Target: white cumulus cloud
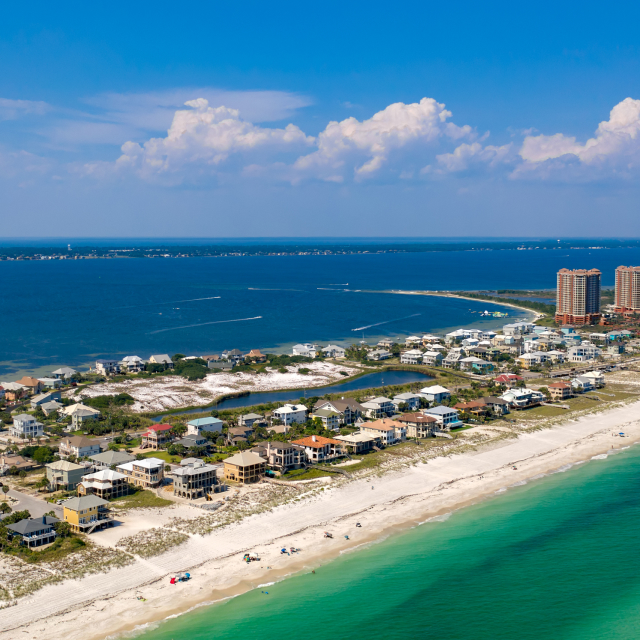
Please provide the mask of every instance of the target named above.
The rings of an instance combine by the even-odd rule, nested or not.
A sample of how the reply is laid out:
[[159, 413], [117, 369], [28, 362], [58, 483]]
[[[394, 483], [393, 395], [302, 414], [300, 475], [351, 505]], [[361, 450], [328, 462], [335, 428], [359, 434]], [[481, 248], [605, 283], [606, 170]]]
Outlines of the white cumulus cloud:
[[430, 98], [423, 98], [419, 103], [405, 104], [400, 102], [390, 105], [367, 120], [361, 122], [352, 116], [340, 122], [332, 121], [318, 136], [317, 151], [299, 158], [294, 165], [294, 171], [310, 176], [338, 182], [346, 174], [351, 174], [357, 179], [370, 177], [378, 173], [400, 150], [419, 153], [432, 146], [442, 138], [452, 140], [473, 136], [473, 129], [467, 125], [460, 127], [447, 121], [452, 115], [444, 105]]
[[314, 138], [306, 136], [297, 126], [290, 124], [283, 128], [273, 128], [261, 127], [241, 119], [239, 111], [222, 106], [210, 107], [207, 99], [199, 98], [185, 103], [188, 109], [176, 111], [166, 138], [153, 138], [141, 145], [134, 142], [126, 142], [122, 147], [123, 154], [115, 164], [120, 168], [132, 168], [144, 177], [152, 174], [178, 172], [189, 167], [199, 166], [213, 168], [229, 159], [233, 154], [244, 154], [265, 149], [272, 153], [287, 150], [295, 150], [314, 144]]
[[624, 174], [638, 168], [640, 161], [640, 100], [627, 98], [611, 109], [609, 121], [600, 122], [594, 137], [581, 144], [575, 138], [563, 134], [530, 136], [525, 137], [519, 153], [525, 162], [515, 175], [537, 172], [547, 177], [560, 173], [565, 165], [575, 174], [580, 171], [579, 166], [584, 169], [583, 174], [592, 177], [604, 177], [612, 171], [619, 174]]
[[489, 145], [483, 147], [478, 141], [470, 144], [464, 143], [458, 146], [452, 153], [442, 154], [436, 156], [440, 171], [447, 172], [460, 172], [468, 170], [473, 166], [483, 165], [494, 167], [508, 160], [513, 146], [509, 144], [498, 147]]

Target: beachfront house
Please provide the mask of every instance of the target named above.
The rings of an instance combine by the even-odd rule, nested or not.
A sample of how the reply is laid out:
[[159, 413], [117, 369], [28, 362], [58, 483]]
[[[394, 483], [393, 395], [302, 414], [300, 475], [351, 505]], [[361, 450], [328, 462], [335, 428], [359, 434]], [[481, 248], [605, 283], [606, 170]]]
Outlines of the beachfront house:
[[459, 412], [453, 408], [442, 406], [437, 406], [423, 410], [423, 413], [436, 419], [439, 429], [446, 430], [463, 426], [463, 424], [459, 419]]
[[413, 365], [422, 364], [423, 360], [423, 355], [421, 351], [417, 349], [414, 349], [401, 353], [400, 360], [401, 364], [408, 364]]
[[192, 458], [193, 459], [183, 460], [180, 467], [172, 470], [171, 474], [173, 477], [173, 492], [176, 496], [189, 499], [195, 499], [209, 494], [214, 486], [218, 484], [217, 475], [218, 466], [207, 464], [200, 459]]
[[140, 357], [136, 355], [131, 355], [123, 358], [120, 364], [119, 362], [121, 370], [130, 373], [137, 373], [145, 369], [145, 364], [144, 360]]
[[44, 377], [38, 379], [42, 384], [45, 389], [56, 389], [61, 388], [63, 384], [62, 380], [55, 378]]
[[389, 445], [406, 440], [407, 428], [403, 422], [383, 418], [375, 421], [362, 423], [360, 426], [360, 433], [378, 438], [383, 445]]
[[594, 389], [594, 384], [591, 378], [588, 378], [584, 376], [579, 376], [571, 380], [572, 389], [576, 393], [585, 393]]
[[516, 389], [514, 388], [502, 394], [501, 398], [508, 402], [510, 407], [516, 409], [523, 409], [539, 405], [540, 403], [545, 401], [545, 396], [540, 392], [531, 389], [525, 388]]
[[33, 416], [26, 414], [20, 414], [13, 417], [13, 422], [9, 428], [10, 437], [30, 440], [44, 436], [44, 425], [36, 420]]
[[305, 405], [300, 404], [296, 405], [292, 404], [285, 404], [272, 412], [273, 419], [274, 418], [281, 421], [283, 425], [288, 426], [294, 423], [304, 423], [307, 419], [307, 409]]
[[265, 475], [267, 461], [255, 453], [248, 451], [242, 451], [237, 454], [228, 458], [223, 461], [224, 471], [224, 478], [228, 481], [244, 484], [248, 484], [257, 482]]
[[208, 417], [200, 418], [192, 420], [187, 423], [187, 435], [197, 435], [200, 433], [205, 432], [222, 433], [223, 420], [210, 416]]
[[115, 451], [109, 450], [101, 453], [88, 456], [92, 463], [92, 467], [94, 471], [99, 471], [103, 469], [110, 469], [115, 466], [135, 460], [135, 456], [122, 451]]
[[435, 417], [426, 415], [424, 413], [416, 412], [414, 413], [408, 413], [401, 416], [397, 421], [406, 426], [407, 432], [407, 437], [412, 438], [425, 438], [433, 436], [437, 427], [437, 421]]
[[69, 491], [75, 489], [81, 481], [83, 476], [87, 471], [85, 466], [73, 463], [67, 460], [59, 460], [45, 465], [46, 471], [46, 476], [51, 490], [56, 491], [60, 490]]
[[42, 391], [43, 385], [41, 381], [32, 377], [28, 376], [25, 376], [16, 382], [21, 385], [27, 389], [29, 395], [36, 395]]
[[600, 371], [596, 370], [582, 374], [582, 377], [588, 378], [592, 380], [594, 388], [601, 388], [605, 386], [605, 379], [604, 374]]
[[163, 483], [164, 475], [164, 461], [157, 458], [148, 458], [140, 460], [134, 460], [117, 466], [115, 470], [127, 476], [129, 483], [144, 489], [155, 488], [159, 486]]
[[69, 367], [60, 367], [60, 368], [52, 372], [52, 376], [57, 377], [55, 378], [63, 380], [67, 381], [72, 377], [78, 372], [76, 370]]
[[333, 460], [344, 455], [344, 443], [334, 438], [328, 438], [316, 435], [312, 435], [291, 442], [291, 444], [303, 447], [306, 459], [310, 463], [321, 463]]
[[490, 409], [483, 400], [472, 400], [470, 401], [455, 403], [454, 408], [463, 413], [470, 414], [476, 416], [484, 416], [490, 413]]
[[378, 419], [383, 417], [392, 415], [395, 413], [396, 409], [391, 399], [383, 397], [376, 397], [361, 404], [364, 415], [372, 419]]
[[30, 548], [35, 548], [52, 543], [55, 541], [57, 535], [54, 529], [54, 525], [61, 521], [57, 518], [45, 515], [38, 518], [28, 518], [7, 526], [8, 533], [12, 538], [17, 537], [21, 538], [21, 543]]
[[548, 389], [552, 400], [565, 400], [569, 398], [573, 395], [572, 387], [570, 383], [560, 381], [560, 382], [553, 383], [548, 385]]
[[345, 358], [346, 351], [344, 348], [337, 345], [331, 345], [331, 344], [321, 349], [325, 357], [336, 359], [337, 358]]
[[174, 364], [172, 360], [168, 354], [156, 354], [150, 356], [149, 360], [149, 364], [156, 364], [163, 365], [165, 369], [174, 369]]
[[95, 372], [101, 375], [107, 376], [112, 374], [116, 374], [120, 373], [121, 368], [120, 361], [116, 360], [102, 359], [98, 359], [95, 364]]
[[16, 382], [2, 382], [1, 384], [5, 400], [10, 402], [14, 402], [18, 400], [28, 393], [27, 388], [20, 384]]
[[494, 396], [488, 396], [481, 399], [487, 406], [495, 416], [501, 416], [505, 415], [509, 413], [509, 405], [507, 401], [501, 398]]
[[302, 467], [306, 459], [304, 447], [285, 442], [273, 441], [260, 442], [250, 450], [267, 461], [267, 465], [269, 469], [279, 474], [283, 474], [292, 469], [297, 469]]
[[359, 432], [348, 434], [335, 436], [335, 439], [341, 441], [344, 445], [346, 452], [350, 454], [362, 454], [371, 451], [374, 447], [378, 447], [381, 443], [380, 438], [375, 436]]
[[242, 351], [238, 349], [227, 350], [223, 351], [221, 355], [223, 359], [228, 361], [232, 363], [233, 365], [237, 365], [243, 363], [245, 357]]
[[319, 346], [315, 344], [306, 343], [304, 344], [298, 344], [292, 347], [292, 356], [301, 356], [311, 358], [316, 358], [320, 350]]
[[420, 395], [430, 403], [434, 403], [438, 404], [443, 402], [451, 397], [451, 392], [446, 388], [442, 386], [438, 385], [431, 385], [433, 386], [426, 387], [420, 390]]
[[69, 524], [73, 532], [80, 533], [89, 534], [97, 530], [113, 526], [114, 522], [113, 518], [110, 514], [107, 506], [108, 502], [106, 500], [94, 495], [89, 495], [72, 498], [63, 503], [63, 520]]
[[422, 398], [421, 394], [407, 392], [406, 393], [402, 393], [395, 396], [392, 401], [396, 412], [407, 411], [412, 411], [419, 409]]
[[314, 406], [314, 411], [321, 409], [327, 409], [335, 412], [339, 414], [339, 421], [341, 425], [349, 425], [354, 423], [363, 414], [363, 407], [357, 401], [348, 398], [344, 399], [338, 400], [318, 400]]
[[171, 442], [175, 438], [171, 431], [173, 427], [171, 424], [156, 424], [148, 427], [147, 431], [142, 434], [140, 449], [149, 448], [155, 450], [161, 449]]
[[325, 429], [335, 431], [339, 430], [340, 426], [340, 417], [338, 413], [334, 411], [327, 409], [319, 409], [309, 416], [312, 419], [317, 419], [321, 420]]
[[129, 494], [130, 487], [127, 476], [120, 472], [109, 469], [104, 469], [94, 473], [84, 475], [81, 481], [78, 485], [78, 496], [90, 495], [94, 495], [105, 500], [109, 500]]

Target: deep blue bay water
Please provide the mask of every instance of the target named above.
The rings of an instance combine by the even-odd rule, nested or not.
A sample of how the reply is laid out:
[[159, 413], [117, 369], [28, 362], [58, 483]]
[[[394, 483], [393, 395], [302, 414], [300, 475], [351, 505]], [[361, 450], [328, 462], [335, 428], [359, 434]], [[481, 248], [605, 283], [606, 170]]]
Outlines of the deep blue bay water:
[[[307, 569], [276, 584], [179, 616], [141, 634], [140, 640], [261, 638], [265, 640], [296, 640], [302, 635], [308, 640], [335, 640], [431, 638], [438, 640], [552, 639], [557, 640], [631, 640], [640, 637], [640, 447], [634, 447], [603, 460], [595, 460], [506, 491], [478, 504], [455, 512], [445, 521], [431, 521], [315, 568], [315, 575]], [[193, 570], [194, 580], [199, 580], [198, 570]]]
[[615, 266], [640, 263], [640, 249], [609, 249], [605, 250], [476, 251], [314, 256], [270, 256], [209, 258], [52, 261], [2, 261], [0, 269], [0, 379], [9, 379], [28, 373], [43, 374], [61, 365], [84, 366], [97, 358], [162, 353], [209, 354], [232, 348], [281, 351], [298, 342], [316, 341], [348, 344], [365, 338], [371, 342], [385, 336], [405, 336], [413, 333], [442, 331], [461, 326], [498, 327], [506, 320], [478, 317], [483, 309], [508, 311], [510, 321], [525, 317], [526, 313], [489, 303], [389, 293], [394, 290], [463, 290], [505, 288], [553, 288], [557, 268], [597, 267], [603, 270], [603, 285], [612, 285]]

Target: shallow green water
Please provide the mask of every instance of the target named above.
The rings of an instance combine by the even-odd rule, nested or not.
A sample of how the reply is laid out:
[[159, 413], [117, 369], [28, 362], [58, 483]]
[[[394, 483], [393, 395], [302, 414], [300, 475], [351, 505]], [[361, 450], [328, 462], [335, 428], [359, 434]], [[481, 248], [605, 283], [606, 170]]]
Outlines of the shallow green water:
[[373, 638], [497, 639], [501, 638], [598, 639], [640, 638], [640, 447], [634, 447], [603, 460], [595, 460], [512, 489], [480, 504], [458, 511], [444, 521], [430, 522], [369, 547], [352, 552], [317, 569], [316, 574], [299, 575], [221, 603], [202, 608], [166, 622], [142, 635], [143, 640], [247, 638], [313, 640]]

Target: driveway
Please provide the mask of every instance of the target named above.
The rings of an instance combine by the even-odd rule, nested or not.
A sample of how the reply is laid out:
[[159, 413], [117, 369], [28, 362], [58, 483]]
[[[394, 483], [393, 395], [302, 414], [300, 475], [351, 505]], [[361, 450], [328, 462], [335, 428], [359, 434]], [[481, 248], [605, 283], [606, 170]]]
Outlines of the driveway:
[[49, 503], [42, 499], [36, 498], [18, 491], [10, 490], [7, 495], [20, 501], [12, 506], [13, 511], [29, 510], [32, 518], [37, 518], [52, 510], [56, 513], [56, 516], [61, 518], [63, 514], [63, 510], [61, 506], [56, 505]]

